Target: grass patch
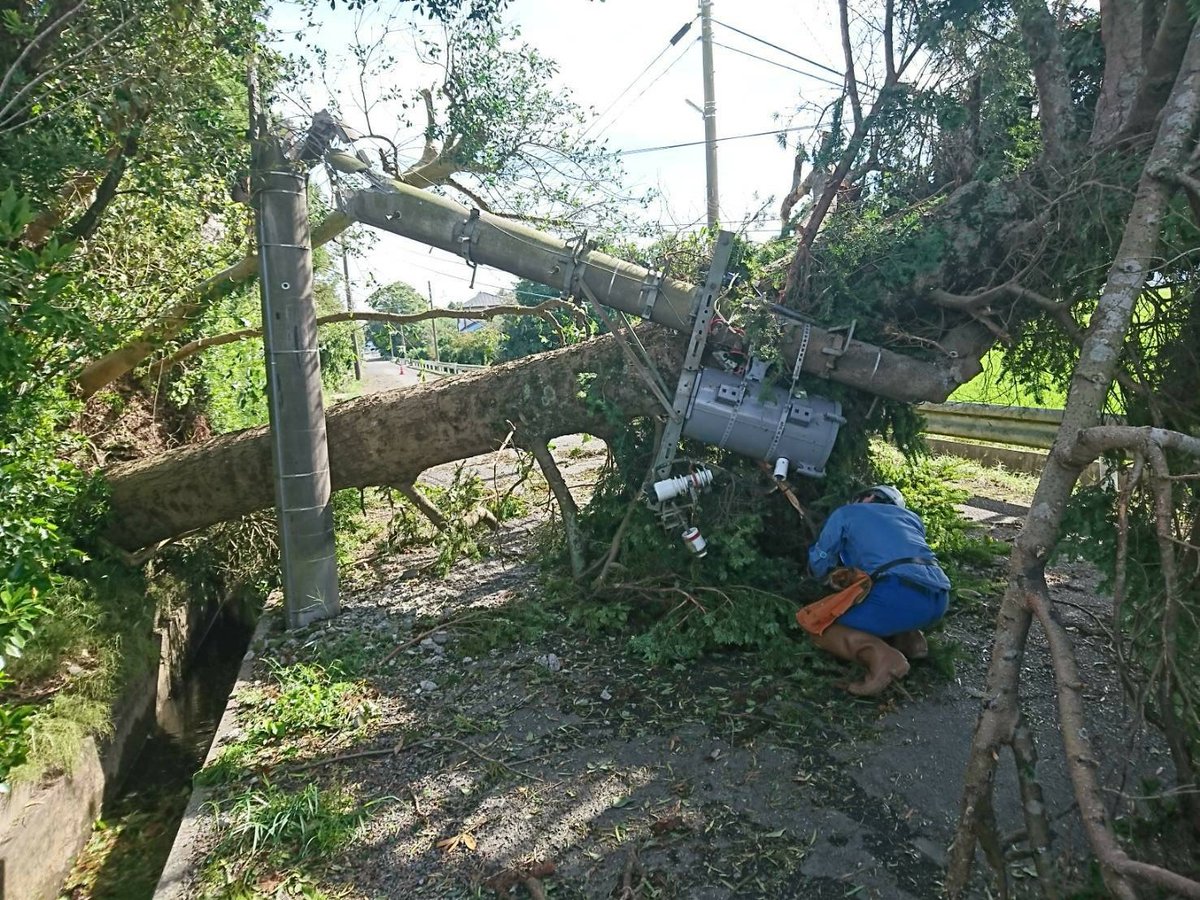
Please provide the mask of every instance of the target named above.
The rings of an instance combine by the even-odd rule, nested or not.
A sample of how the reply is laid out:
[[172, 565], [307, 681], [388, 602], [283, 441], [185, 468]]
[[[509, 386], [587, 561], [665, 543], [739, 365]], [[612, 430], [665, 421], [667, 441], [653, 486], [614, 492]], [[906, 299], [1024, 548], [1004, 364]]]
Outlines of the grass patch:
[[198, 784], [212, 785], [228, 783], [240, 778], [253, 768], [267, 764], [274, 755], [297, 752], [292, 738], [320, 733], [343, 734], [359, 732], [377, 713], [366, 682], [348, 679], [337, 668], [305, 663], [282, 666], [272, 662], [270, 682], [263, 687], [243, 690], [237, 697], [241, 738], [225, 746], [214, 760], [197, 773], [195, 780]]
[[0, 777], [10, 782], [35, 781], [50, 773], [72, 771], [86, 737], [107, 735], [112, 731], [111, 712], [124, 687], [149, 670], [155, 658], [152, 637], [155, 605], [140, 574], [113, 561], [101, 560], [85, 562], [74, 576], [59, 579], [44, 598], [48, 612], [20, 658], [13, 661], [10, 671], [15, 683], [4, 693], [5, 706], [25, 710], [19, 728], [6, 729], [6, 742], [12, 743], [12, 752], [5, 755], [13, 767]]
[[249, 788], [211, 806], [221, 827], [219, 842], [205, 863], [202, 896], [228, 898], [271, 896], [327, 897], [312, 886], [308, 877], [327, 865], [353, 838], [374, 807], [392, 797], [359, 805], [347, 791], [323, 790], [310, 783], [294, 793], [269, 783]]

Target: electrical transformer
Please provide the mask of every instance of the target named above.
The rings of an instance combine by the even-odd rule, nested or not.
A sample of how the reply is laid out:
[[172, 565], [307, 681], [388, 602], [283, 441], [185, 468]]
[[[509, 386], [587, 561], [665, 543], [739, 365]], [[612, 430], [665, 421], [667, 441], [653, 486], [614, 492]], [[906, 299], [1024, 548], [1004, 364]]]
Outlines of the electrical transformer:
[[790, 396], [787, 390], [767, 384], [750, 376], [733, 375], [712, 367], [701, 368], [687, 408], [682, 434], [690, 438], [773, 464], [777, 478], [784, 478], [788, 469], [810, 477], [822, 477], [840, 427], [846, 420], [841, 414], [840, 402], [802, 392]]

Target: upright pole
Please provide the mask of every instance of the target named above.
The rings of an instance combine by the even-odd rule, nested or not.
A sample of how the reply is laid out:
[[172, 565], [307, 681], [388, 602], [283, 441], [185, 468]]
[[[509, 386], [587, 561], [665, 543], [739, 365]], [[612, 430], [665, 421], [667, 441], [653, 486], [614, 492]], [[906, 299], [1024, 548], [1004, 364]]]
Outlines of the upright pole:
[[711, 231], [716, 229], [720, 218], [718, 185], [717, 154], [716, 107], [713, 62], [711, 0], [700, 0], [699, 4], [702, 30], [702, 53], [704, 104], [703, 112], [705, 131], [707, 195], [707, 224]]
[[[342, 253], [342, 260], [346, 305], [347, 312], [353, 312], [352, 289], [348, 264], [348, 247], [344, 240], [340, 242]], [[352, 323], [352, 338], [354, 357], [354, 364], [355, 380], [362, 381], [362, 370], [361, 361], [362, 357], [360, 341], [361, 331], [359, 323]]]
[[307, 210], [307, 174], [287, 160], [278, 142], [263, 132], [261, 128], [252, 144], [252, 179], [259, 253], [262, 313], [286, 623], [292, 629], [338, 614], [339, 602], [329, 467], [313, 289], [311, 246]]
[[[437, 332], [436, 319], [429, 319], [432, 333], [433, 355], [434, 361], [440, 361]], [[430, 311], [434, 308], [432, 288], [431, 281], [427, 281], [427, 292]]]

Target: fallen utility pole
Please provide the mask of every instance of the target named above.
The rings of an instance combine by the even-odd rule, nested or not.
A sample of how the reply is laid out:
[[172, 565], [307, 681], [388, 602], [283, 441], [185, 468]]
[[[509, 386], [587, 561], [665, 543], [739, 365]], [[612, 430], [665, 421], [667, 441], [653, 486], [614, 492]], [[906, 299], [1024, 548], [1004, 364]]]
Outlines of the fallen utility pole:
[[[592, 294], [597, 302], [682, 332], [690, 332], [700, 288], [588, 248], [584, 235], [570, 241], [553, 237], [508, 219], [462, 206], [449, 199], [389, 179], [386, 186], [354, 192], [345, 200], [345, 211], [356, 221], [457, 254], [471, 266], [489, 265], [580, 298]], [[979, 359], [954, 352], [950, 347], [935, 364], [852, 339], [849, 334], [788, 318], [782, 319], [782, 349], [789, 367], [806, 344], [801, 371], [893, 399], [909, 403], [944, 400], [958, 386], [980, 372]], [[338, 171], [359, 174], [370, 171], [364, 163], [347, 153], [330, 152], [325, 157]]]
[[339, 612], [338, 578], [334, 539], [329, 463], [314, 302], [306, 171], [288, 160], [277, 141], [264, 134], [253, 141], [253, 191], [260, 262], [263, 328], [283, 586], [287, 627], [297, 628]]

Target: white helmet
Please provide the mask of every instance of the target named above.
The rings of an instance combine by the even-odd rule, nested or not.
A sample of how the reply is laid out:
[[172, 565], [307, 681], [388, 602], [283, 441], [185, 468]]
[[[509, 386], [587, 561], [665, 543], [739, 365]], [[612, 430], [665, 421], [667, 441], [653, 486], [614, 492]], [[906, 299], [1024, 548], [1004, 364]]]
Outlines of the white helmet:
[[902, 494], [897, 488], [891, 485], [876, 485], [862, 491], [857, 495], [857, 499], [861, 500], [869, 496], [873, 497], [877, 501], [891, 504], [906, 510], [906, 503]]

